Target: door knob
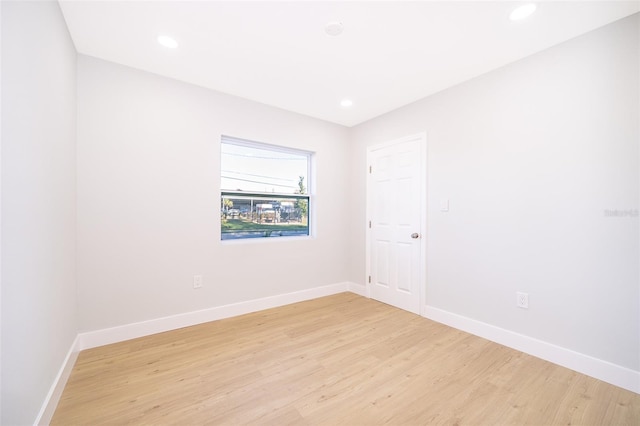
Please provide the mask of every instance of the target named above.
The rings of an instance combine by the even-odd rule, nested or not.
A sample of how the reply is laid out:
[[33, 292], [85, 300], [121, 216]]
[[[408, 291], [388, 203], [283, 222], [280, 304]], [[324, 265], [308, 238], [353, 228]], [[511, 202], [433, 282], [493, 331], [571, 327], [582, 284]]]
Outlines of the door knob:
[[417, 233], [412, 233], [411, 236], [411, 238], [415, 239], [419, 238], [419, 234]]

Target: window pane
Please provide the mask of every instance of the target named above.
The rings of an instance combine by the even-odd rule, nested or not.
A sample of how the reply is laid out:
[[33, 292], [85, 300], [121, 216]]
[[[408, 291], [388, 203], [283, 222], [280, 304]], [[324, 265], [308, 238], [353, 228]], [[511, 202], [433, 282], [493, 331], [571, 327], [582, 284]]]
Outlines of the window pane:
[[223, 191], [237, 191], [286, 194], [307, 194], [308, 180], [308, 172], [309, 154], [288, 152], [286, 150], [272, 149], [223, 142], [221, 153], [221, 187]]
[[223, 136], [221, 146], [221, 240], [252, 238], [299, 236], [310, 236], [309, 216], [310, 198], [308, 188], [312, 153], [304, 151], [247, 141]]
[[242, 195], [225, 193], [223, 191], [221, 210], [221, 240], [290, 236], [309, 236], [309, 225], [308, 214], [309, 198], [305, 196], [276, 197], [272, 196], [264, 196], [253, 194]]

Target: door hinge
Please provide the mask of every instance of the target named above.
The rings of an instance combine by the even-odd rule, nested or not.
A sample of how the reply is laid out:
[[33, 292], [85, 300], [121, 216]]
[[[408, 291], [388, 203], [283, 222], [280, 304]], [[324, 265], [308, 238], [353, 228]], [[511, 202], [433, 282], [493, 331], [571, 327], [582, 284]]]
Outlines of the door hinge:
[[369, 166], [369, 172], [371, 175], [372, 171], [372, 166]]
[[371, 283], [371, 277], [369, 274], [368, 279], [368, 283]]
[[372, 224], [370, 220], [369, 222], [369, 228], [373, 227], [372, 226]]

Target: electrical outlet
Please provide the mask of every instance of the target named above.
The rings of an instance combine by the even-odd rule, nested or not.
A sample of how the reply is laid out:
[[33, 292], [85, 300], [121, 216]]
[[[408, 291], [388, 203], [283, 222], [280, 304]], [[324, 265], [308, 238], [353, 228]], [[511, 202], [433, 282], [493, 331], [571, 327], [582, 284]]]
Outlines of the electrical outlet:
[[517, 295], [517, 299], [516, 303], [517, 307], [523, 308], [524, 309], [528, 309], [528, 293], [521, 292], [517, 292], [516, 295]]
[[193, 278], [193, 288], [196, 289], [202, 288], [203, 284], [203, 279], [202, 275], [194, 275]]

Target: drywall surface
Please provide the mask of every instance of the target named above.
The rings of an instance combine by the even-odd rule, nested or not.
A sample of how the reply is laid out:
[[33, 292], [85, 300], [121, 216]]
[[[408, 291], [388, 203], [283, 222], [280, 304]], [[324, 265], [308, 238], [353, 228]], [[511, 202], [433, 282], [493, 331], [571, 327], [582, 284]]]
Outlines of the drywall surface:
[[2, 322], [2, 424], [11, 425], [33, 424], [77, 333], [77, 309], [75, 265], [75, 216], [76, 54], [57, 2], [20, 2], [2, 1], [2, 10]]
[[[640, 372], [639, 247], [639, 61], [639, 18], [634, 15], [353, 128], [351, 154], [353, 163], [351, 213], [365, 222], [365, 147], [426, 130], [428, 150], [427, 305], [529, 336]], [[365, 226], [351, 227], [353, 261], [350, 270], [350, 281], [363, 283], [365, 264], [364, 253]], [[516, 291], [529, 293], [529, 310], [516, 308]], [[440, 212], [440, 200], [449, 199], [450, 212]]]
[[[346, 208], [349, 188], [346, 128], [89, 57], [78, 56], [78, 263], [80, 331], [90, 331], [312, 288], [345, 281], [348, 269], [346, 238], [350, 213]], [[239, 242], [220, 242], [220, 140], [223, 135], [312, 151], [316, 154], [315, 207], [316, 231], [313, 238], [295, 240], [274, 238]], [[203, 274], [203, 288], [193, 290], [193, 274]]]

